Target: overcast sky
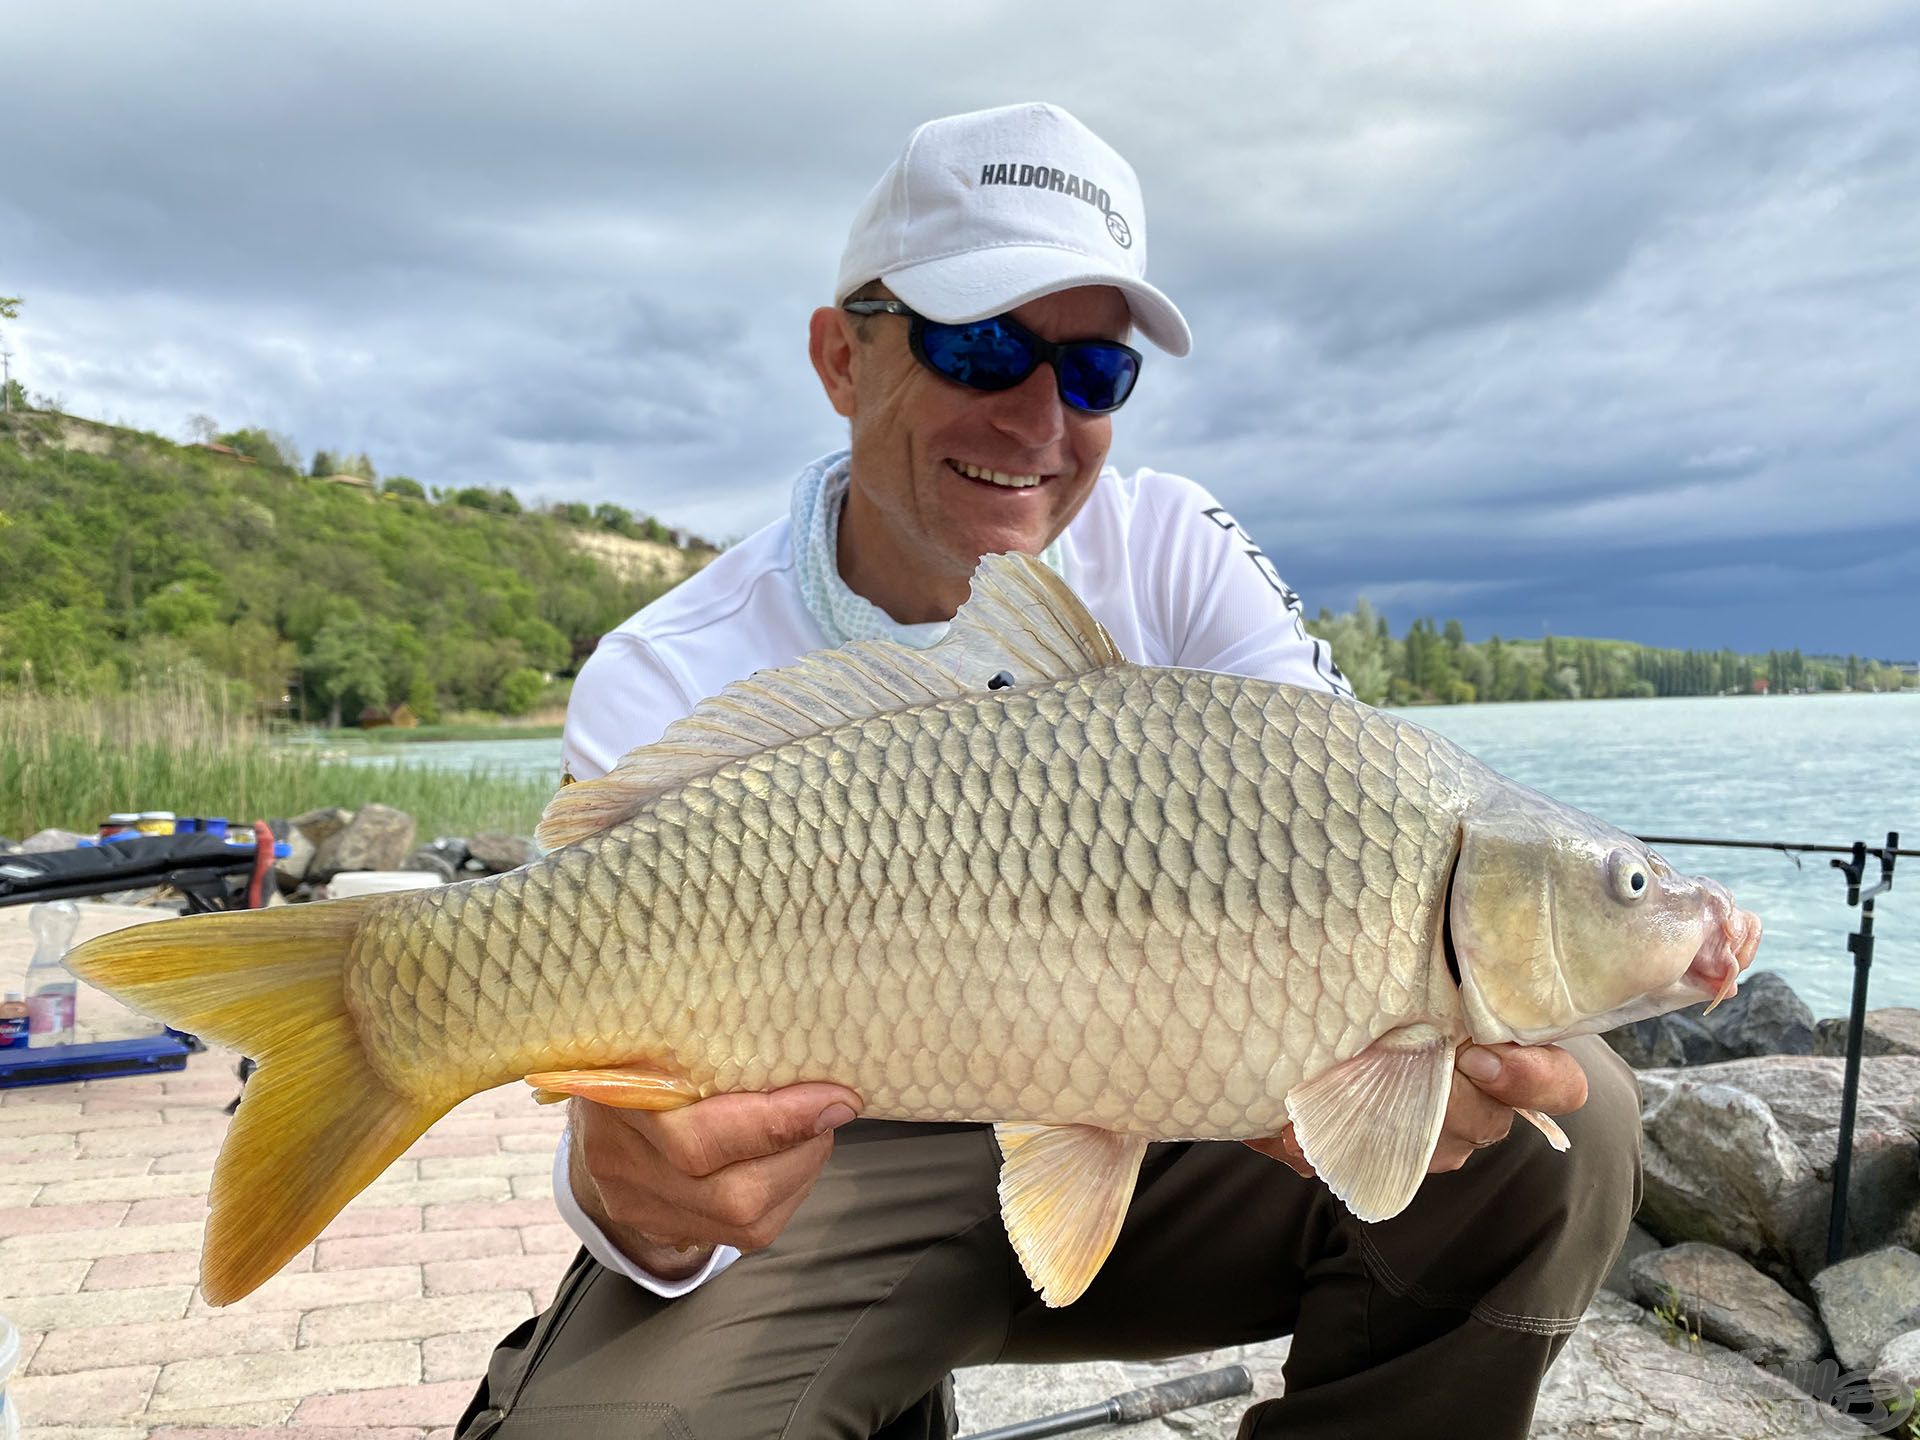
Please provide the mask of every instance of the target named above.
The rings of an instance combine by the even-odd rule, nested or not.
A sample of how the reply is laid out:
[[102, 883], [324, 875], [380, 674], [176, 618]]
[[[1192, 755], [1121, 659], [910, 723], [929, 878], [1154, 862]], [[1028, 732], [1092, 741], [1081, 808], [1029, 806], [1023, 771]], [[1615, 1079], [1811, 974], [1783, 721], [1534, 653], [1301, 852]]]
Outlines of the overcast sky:
[[1029, 98], [1063, 103], [1129, 158], [1146, 188], [1152, 277], [1183, 306], [1197, 337], [1190, 359], [1151, 355], [1138, 393], [1116, 425], [1115, 463], [1183, 471], [1211, 487], [1262, 543], [1313, 610], [1368, 596], [1394, 619], [1459, 616], [1473, 635], [1591, 634], [1662, 644], [1920, 655], [1920, 12], [1909, 0], [1686, 3], [972, 6], [577, 3], [3, 0], [0, 30], [0, 291], [28, 301], [7, 335], [18, 376], [72, 411], [184, 437], [194, 412], [353, 452], [433, 485], [509, 485], [525, 500], [613, 500], [720, 539], [743, 535], [781, 512], [796, 469], [842, 436], [804, 357], [806, 316], [828, 293], [852, 211], [920, 119]]

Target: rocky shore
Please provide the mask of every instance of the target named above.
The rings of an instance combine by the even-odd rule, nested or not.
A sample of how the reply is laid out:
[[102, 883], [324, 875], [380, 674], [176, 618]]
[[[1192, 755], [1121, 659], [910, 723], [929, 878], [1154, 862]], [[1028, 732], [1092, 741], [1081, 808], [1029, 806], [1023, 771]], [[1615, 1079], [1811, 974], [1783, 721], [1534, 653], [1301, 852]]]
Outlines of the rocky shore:
[[[1786, 982], [1762, 970], [1709, 1017], [1694, 1010], [1638, 1023], [1607, 1038], [1636, 1071], [1641, 1091], [1645, 1198], [1625, 1251], [1544, 1386], [1533, 1434], [1545, 1437], [1798, 1437], [1920, 1434], [1920, 1009], [1878, 1008], [1866, 1020], [1843, 1260], [1825, 1264], [1844, 1063], [1846, 1020], [1816, 1017]], [[292, 851], [275, 865], [283, 902], [323, 898], [344, 872], [412, 871], [442, 882], [507, 871], [537, 856], [530, 839], [497, 834], [417, 840], [413, 818], [382, 805], [320, 811], [270, 823]], [[1220, 1364], [1246, 1363], [1258, 1397], [1278, 1393], [1287, 1341], [1172, 1361], [964, 1371], [957, 1382], [964, 1431], [1094, 1403], [1117, 1391]], [[1129, 1437], [1230, 1437], [1248, 1401], [1240, 1398], [1128, 1429]]]

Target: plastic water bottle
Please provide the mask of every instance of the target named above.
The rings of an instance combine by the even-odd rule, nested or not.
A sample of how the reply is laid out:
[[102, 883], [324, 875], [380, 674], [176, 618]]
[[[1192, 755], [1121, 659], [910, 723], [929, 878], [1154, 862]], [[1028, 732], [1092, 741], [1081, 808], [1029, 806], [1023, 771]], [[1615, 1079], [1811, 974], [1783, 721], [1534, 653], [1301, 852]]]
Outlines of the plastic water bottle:
[[70, 899], [34, 904], [29, 913], [29, 927], [37, 944], [26, 974], [29, 1044], [30, 1049], [72, 1043], [75, 1039], [76, 982], [63, 963], [63, 957], [70, 946], [79, 920], [79, 909]]

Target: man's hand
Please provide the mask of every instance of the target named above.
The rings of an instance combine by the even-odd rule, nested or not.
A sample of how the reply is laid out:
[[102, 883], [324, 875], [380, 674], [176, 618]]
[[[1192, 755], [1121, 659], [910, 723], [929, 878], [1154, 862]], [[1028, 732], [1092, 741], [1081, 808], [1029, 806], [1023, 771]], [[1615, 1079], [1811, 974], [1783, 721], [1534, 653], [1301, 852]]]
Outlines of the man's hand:
[[[1427, 1173], [1440, 1173], [1461, 1168], [1475, 1150], [1499, 1143], [1510, 1131], [1517, 1108], [1535, 1109], [1552, 1116], [1570, 1113], [1585, 1104], [1588, 1092], [1586, 1075], [1575, 1057], [1555, 1046], [1523, 1046], [1506, 1043], [1488, 1046], [1466, 1045], [1459, 1051], [1445, 1122]], [[1277, 1137], [1245, 1142], [1309, 1178], [1316, 1173], [1295, 1140], [1290, 1124]]]
[[854, 1118], [862, 1102], [857, 1094], [835, 1084], [803, 1083], [772, 1092], [719, 1095], [667, 1113], [617, 1109], [577, 1098], [570, 1102], [569, 1180], [577, 1202], [619, 1249], [642, 1268], [664, 1280], [683, 1279], [697, 1271], [716, 1244], [726, 1243], [748, 1252], [771, 1244], [811, 1189], [832, 1150], [832, 1129]]

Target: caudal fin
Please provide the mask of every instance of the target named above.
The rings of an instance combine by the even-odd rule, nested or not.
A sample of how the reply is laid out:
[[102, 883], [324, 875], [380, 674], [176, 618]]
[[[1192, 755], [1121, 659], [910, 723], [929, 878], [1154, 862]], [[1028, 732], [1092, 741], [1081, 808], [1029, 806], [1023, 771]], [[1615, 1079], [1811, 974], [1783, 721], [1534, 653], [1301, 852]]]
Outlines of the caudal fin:
[[399, 1095], [373, 1071], [345, 1004], [344, 963], [355, 934], [384, 896], [368, 896], [269, 910], [195, 917], [135, 926], [83, 943], [65, 958], [73, 974], [146, 1014], [252, 1057], [257, 1062], [214, 1169], [201, 1269], [203, 1295], [214, 1306], [241, 1299], [276, 1272], [451, 1106]]

